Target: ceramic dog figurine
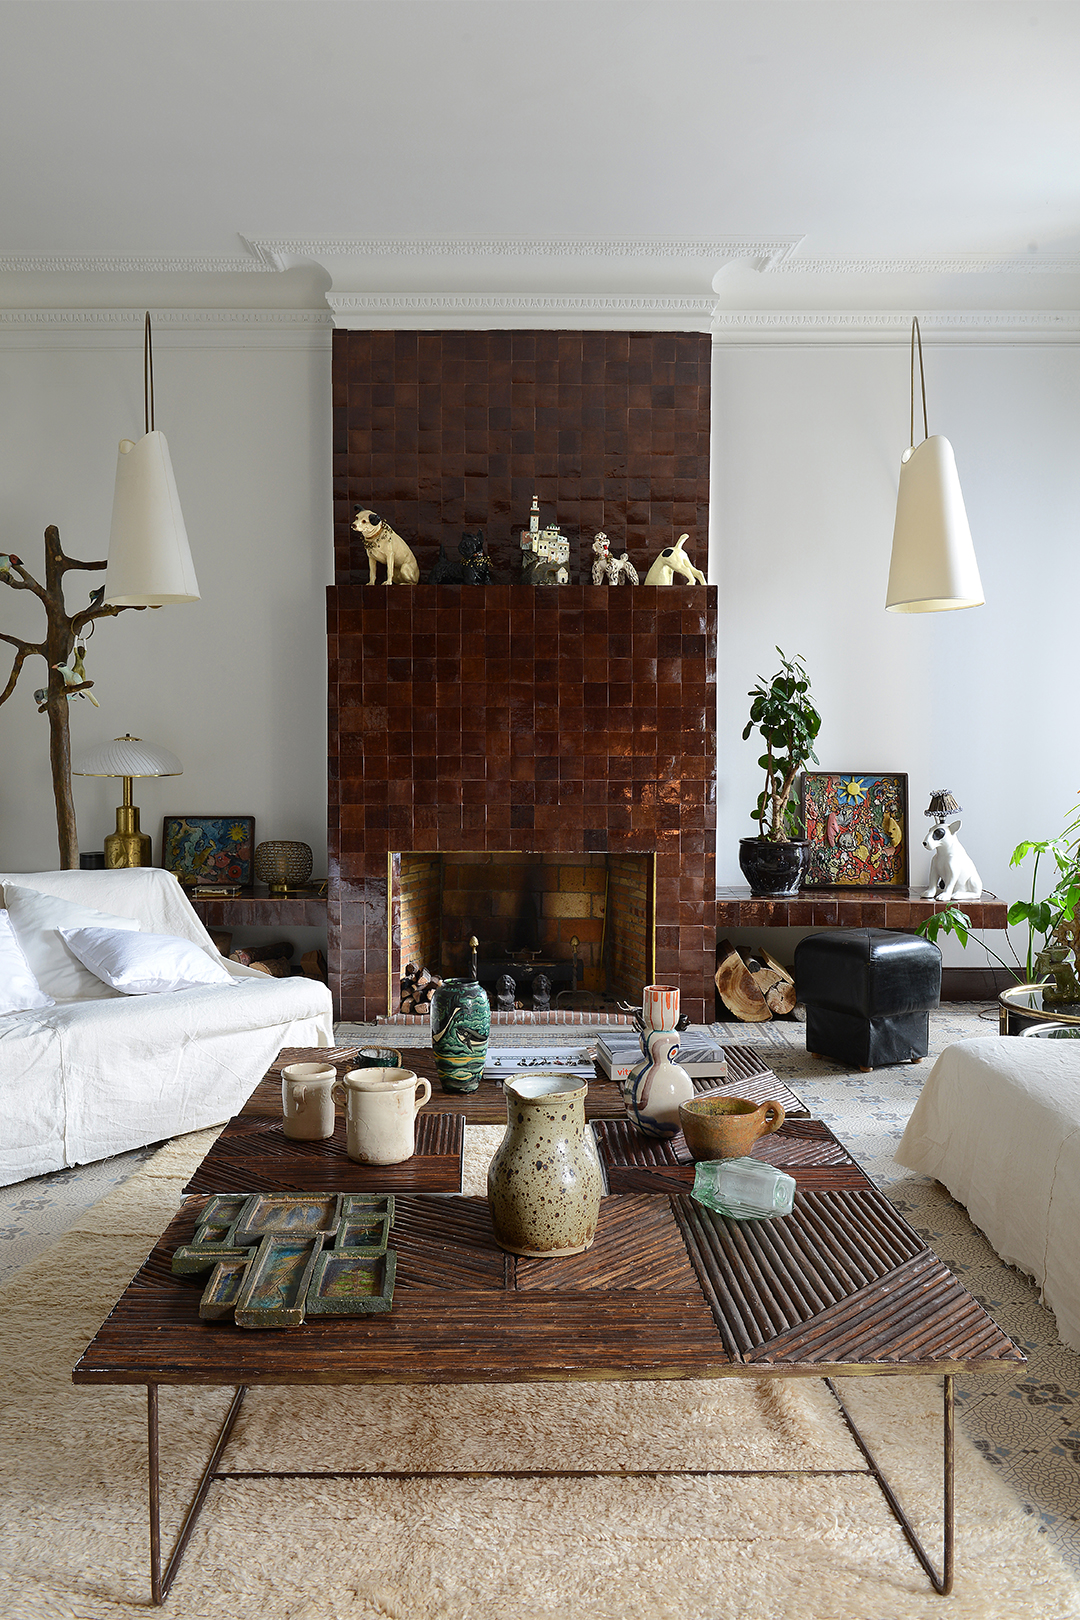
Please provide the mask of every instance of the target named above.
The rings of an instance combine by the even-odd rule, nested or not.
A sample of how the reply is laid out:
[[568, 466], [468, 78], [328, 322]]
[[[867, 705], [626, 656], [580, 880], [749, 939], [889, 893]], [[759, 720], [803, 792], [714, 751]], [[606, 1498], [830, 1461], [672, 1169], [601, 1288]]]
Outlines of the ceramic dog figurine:
[[427, 578], [427, 584], [464, 584], [464, 570], [461, 561], [447, 557], [445, 551], [444, 544], [440, 543], [438, 556]]
[[690, 583], [706, 584], [705, 575], [693, 565], [685, 555], [683, 549], [684, 544], [689, 538], [689, 534], [683, 533], [675, 545], [664, 549], [649, 568], [644, 581], [645, 585], [671, 585], [676, 574], [684, 578]]
[[492, 568], [490, 556], [485, 552], [485, 541], [483, 531], [478, 531], [473, 534], [463, 533], [458, 549], [462, 559], [463, 582], [467, 584], [487, 584], [492, 582]]
[[372, 510], [357, 508], [351, 528], [362, 536], [369, 561], [369, 584], [375, 584], [377, 564], [381, 561], [387, 569], [385, 585], [395, 582], [419, 583], [419, 569], [415, 556], [405, 542], [388, 523]]
[[625, 551], [619, 559], [611, 555], [609, 537], [602, 531], [597, 533], [592, 548], [596, 559], [592, 566], [592, 584], [597, 585], [607, 583], [614, 586], [624, 582], [635, 585], [639, 584], [639, 576]]
[[960, 898], [974, 899], [979, 897], [983, 890], [982, 882], [972, 860], [955, 835], [962, 824], [959, 819], [947, 824], [942, 823], [932, 826], [922, 844], [932, 854], [928, 886], [921, 898], [948, 901]]

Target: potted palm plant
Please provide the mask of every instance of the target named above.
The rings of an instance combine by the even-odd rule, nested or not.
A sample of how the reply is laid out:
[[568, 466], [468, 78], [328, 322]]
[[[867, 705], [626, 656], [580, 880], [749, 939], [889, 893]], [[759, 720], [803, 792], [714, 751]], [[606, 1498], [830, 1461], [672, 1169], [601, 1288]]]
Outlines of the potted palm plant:
[[742, 735], [746, 741], [756, 728], [764, 739], [766, 750], [757, 761], [765, 773], [765, 785], [750, 816], [758, 825], [758, 835], [740, 839], [739, 864], [755, 896], [782, 896], [796, 893], [802, 880], [808, 852], [799, 804], [795, 792], [798, 775], [808, 762], [817, 762], [814, 745], [822, 720], [811, 699], [809, 679], [801, 658], [787, 656], [777, 647], [782, 666], [766, 685], [760, 676], [758, 685], [748, 693], [752, 700], [749, 719]]

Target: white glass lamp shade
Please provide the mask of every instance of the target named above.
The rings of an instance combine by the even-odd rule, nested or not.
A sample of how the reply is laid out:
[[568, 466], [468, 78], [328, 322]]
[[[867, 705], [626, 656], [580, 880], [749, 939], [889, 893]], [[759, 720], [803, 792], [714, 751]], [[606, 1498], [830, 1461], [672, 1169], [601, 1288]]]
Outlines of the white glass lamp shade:
[[951, 443], [936, 434], [906, 452], [901, 465], [886, 607], [890, 611], [907, 613], [940, 611], [982, 605], [985, 601]]
[[123, 737], [84, 752], [72, 767], [73, 774], [88, 776], [126, 777], [169, 776], [182, 774], [183, 767], [177, 756], [168, 750], [135, 738]]
[[163, 433], [153, 429], [137, 442], [122, 440], [119, 447], [104, 602], [119, 606], [157, 606], [194, 601], [200, 597], [166, 439]]

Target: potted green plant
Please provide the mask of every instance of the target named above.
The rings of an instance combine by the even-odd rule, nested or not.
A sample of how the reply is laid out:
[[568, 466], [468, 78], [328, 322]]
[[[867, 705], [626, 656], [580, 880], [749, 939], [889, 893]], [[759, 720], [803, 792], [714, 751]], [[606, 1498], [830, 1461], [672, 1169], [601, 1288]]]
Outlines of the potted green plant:
[[[1069, 1005], [1080, 1002], [1080, 916], [1080, 808], [1069, 817], [1061, 834], [1050, 840], [1020, 842], [1011, 855], [1010, 866], [1017, 867], [1034, 855], [1030, 898], [1013, 902], [1007, 911], [1009, 926], [1027, 925], [1027, 947], [1023, 962], [1014, 950], [1014, 963], [1005, 962], [983, 939], [979, 941], [990, 958], [1014, 974], [1018, 983], [1043, 983], [1043, 1005]], [[955, 937], [965, 949], [972, 929], [969, 917], [959, 906], [952, 905], [919, 923], [916, 931], [935, 942], [942, 933]], [[1046, 896], [1037, 899], [1040, 862], [1049, 855], [1055, 863], [1057, 882]]]
[[758, 763], [765, 773], [765, 783], [750, 818], [758, 823], [758, 835], [740, 839], [739, 863], [754, 895], [781, 896], [796, 893], [803, 878], [808, 848], [795, 791], [798, 775], [808, 762], [817, 762], [814, 745], [822, 720], [811, 699], [809, 679], [801, 658], [788, 658], [778, 646], [782, 668], [765, 684], [763, 679], [748, 693], [752, 700], [749, 719], [742, 735], [746, 741], [756, 728], [767, 746]]

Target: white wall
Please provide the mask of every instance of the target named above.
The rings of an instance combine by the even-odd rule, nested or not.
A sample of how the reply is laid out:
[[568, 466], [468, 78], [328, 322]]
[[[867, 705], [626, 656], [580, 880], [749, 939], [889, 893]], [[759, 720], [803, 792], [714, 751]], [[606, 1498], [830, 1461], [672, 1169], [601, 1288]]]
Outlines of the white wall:
[[[330, 333], [311, 317], [229, 315], [216, 321], [204, 312], [169, 317], [155, 327], [156, 422], [168, 440], [202, 596], [196, 604], [123, 614], [97, 624], [86, 661], [100, 709], [83, 700], [71, 704], [72, 753], [127, 731], [172, 749], [185, 765], [182, 777], [136, 782], [135, 799], [159, 861], [162, 814], [254, 813], [257, 839], [287, 837], [311, 843], [318, 876], [326, 871], [326, 660], [324, 587], [332, 578]], [[33, 321], [0, 330], [0, 550], [14, 550], [39, 580], [43, 577], [42, 531], [55, 522], [70, 556], [102, 559], [107, 549], [118, 440], [143, 433], [141, 321], [123, 324], [113, 314], [90, 332], [68, 322], [52, 332]], [[0, 869], [48, 869], [58, 861], [46, 718], [37, 714], [31, 692], [44, 683], [44, 662], [28, 659], [16, 691], [0, 709]], [[123, 793], [120, 782], [73, 778], [81, 848], [100, 849]], [[40, 603], [0, 584], [0, 630], [36, 641], [45, 633]], [[68, 611], [102, 583], [101, 572], [67, 574]], [[0, 644], [0, 690], [10, 667], [7, 644]]]
[[[886, 614], [884, 606], [900, 456], [908, 441], [908, 353], [906, 347], [796, 341], [716, 347], [713, 395], [712, 578], [720, 585], [718, 881], [738, 884], [737, 839], [754, 831], [749, 815], [760, 787], [757, 742], [741, 742], [752, 684], [779, 668], [775, 647], [804, 656], [823, 721], [818, 750], [821, 769], [908, 772], [912, 837], [911, 882], [923, 882], [930, 857], [918, 846], [928, 824], [923, 814], [932, 788], [950, 787], [964, 808], [962, 837], [988, 889], [1008, 900], [1022, 897], [1025, 879], [1007, 864], [1020, 839], [1052, 837], [1075, 804], [1080, 775], [1075, 745], [1076, 607], [1080, 582], [1080, 346], [1055, 344], [925, 343], [929, 427], [953, 443], [987, 601], [980, 609], [925, 615]], [[952, 946], [945, 961], [981, 966], [982, 954]]]
[[[907, 771], [913, 836], [921, 839], [930, 789], [948, 785], [964, 805], [964, 838], [988, 888], [1010, 900], [1024, 891], [1007, 858], [1020, 838], [1052, 836], [1076, 799], [1074, 622], [1080, 571], [1080, 347], [1069, 343], [925, 343], [930, 428], [952, 439], [987, 596], [983, 609], [909, 617], [883, 612], [898, 468], [908, 429], [908, 354], [905, 346], [818, 341], [724, 343], [714, 356], [713, 580], [720, 586], [718, 880], [740, 882], [736, 851], [759, 787], [755, 742], [741, 742], [751, 685], [777, 668], [775, 646], [804, 655], [824, 721], [819, 748], [821, 768]], [[144, 827], [159, 840], [162, 813], [253, 812], [258, 836], [304, 838], [325, 871], [325, 647], [323, 586], [332, 578], [330, 334], [308, 317], [225, 317], [216, 328], [203, 314], [156, 327], [157, 421], [168, 437], [203, 596], [201, 603], [102, 622], [87, 657], [100, 707], [72, 705], [72, 751], [129, 730], [175, 750], [186, 766], [182, 778], [136, 784]], [[99, 558], [107, 546], [117, 441], [142, 429], [141, 328], [0, 328], [0, 549], [14, 549], [37, 572], [44, 526], [55, 521], [71, 554]], [[0, 869], [51, 868], [58, 860], [45, 722], [31, 702], [44, 666], [34, 659], [0, 714]], [[82, 848], [100, 848], [120, 795], [119, 784], [74, 778]], [[0, 586], [0, 629], [37, 640], [43, 628], [36, 601]], [[69, 575], [69, 603], [100, 583], [101, 575]], [[922, 881], [929, 858], [915, 845], [911, 881]], [[0, 685], [10, 666], [0, 646]], [[977, 963], [950, 948], [949, 961]]]

